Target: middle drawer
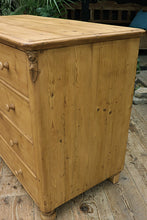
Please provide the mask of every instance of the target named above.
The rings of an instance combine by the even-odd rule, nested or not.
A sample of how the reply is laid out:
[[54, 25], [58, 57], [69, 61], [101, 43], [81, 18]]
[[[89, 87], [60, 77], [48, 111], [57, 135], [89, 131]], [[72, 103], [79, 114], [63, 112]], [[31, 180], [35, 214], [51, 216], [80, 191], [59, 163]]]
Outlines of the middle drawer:
[[32, 140], [31, 119], [31, 117], [30, 110], [29, 101], [26, 100], [21, 97], [11, 90], [6, 86], [1, 83], [0, 84], [0, 111], [2, 111], [8, 118], [17, 129], [20, 130], [21, 133], [29, 139]]

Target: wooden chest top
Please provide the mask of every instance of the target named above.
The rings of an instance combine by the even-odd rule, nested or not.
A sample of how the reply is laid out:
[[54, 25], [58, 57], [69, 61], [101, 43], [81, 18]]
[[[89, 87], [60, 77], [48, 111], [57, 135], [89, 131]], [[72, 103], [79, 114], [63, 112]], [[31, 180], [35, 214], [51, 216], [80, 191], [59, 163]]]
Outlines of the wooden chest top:
[[140, 29], [108, 25], [84, 22], [71, 20], [50, 18], [41, 17], [37, 16], [25, 15], [16, 15], [14, 16], [0, 16], [0, 43], [2, 43], [18, 48], [22, 50], [36, 50], [52, 48], [83, 44], [88, 43], [92, 43], [100, 41], [108, 41], [118, 39], [125, 39], [140, 36], [144, 31]]

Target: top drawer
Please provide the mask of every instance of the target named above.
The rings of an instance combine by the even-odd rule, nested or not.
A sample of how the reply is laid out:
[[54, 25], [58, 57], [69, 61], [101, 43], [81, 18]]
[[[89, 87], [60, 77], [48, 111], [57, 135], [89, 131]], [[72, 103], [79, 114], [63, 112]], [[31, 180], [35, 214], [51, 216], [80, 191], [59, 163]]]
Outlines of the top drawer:
[[24, 52], [18, 50], [2, 44], [0, 44], [0, 79], [1, 79], [8, 83], [15, 88], [25, 95], [28, 96], [27, 81], [27, 67], [26, 56]]

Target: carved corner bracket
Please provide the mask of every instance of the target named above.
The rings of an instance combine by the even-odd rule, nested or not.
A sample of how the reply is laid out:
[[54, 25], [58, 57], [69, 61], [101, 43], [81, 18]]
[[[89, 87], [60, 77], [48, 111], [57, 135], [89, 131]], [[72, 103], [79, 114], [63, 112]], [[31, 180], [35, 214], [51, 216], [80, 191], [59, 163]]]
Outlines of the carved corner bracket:
[[32, 82], [35, 83], [37, 79], [39, 73], [38, 66], [38, 53], [33, 51], [34, 52], [29, 52], [31, 51], [27, 52], [27, 54], [29, 62], [29, 70]]

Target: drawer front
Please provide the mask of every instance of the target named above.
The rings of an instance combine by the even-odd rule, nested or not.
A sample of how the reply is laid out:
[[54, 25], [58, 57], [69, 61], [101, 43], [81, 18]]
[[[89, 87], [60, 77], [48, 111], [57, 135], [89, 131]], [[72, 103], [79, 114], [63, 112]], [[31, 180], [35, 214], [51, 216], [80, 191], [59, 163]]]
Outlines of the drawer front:
[[5, 139], [7, 143], [13, 151], [15, 151], [18, 156], [23, 160], [26, 165], [28, 165], [33, 172], [36, 173], [34, 161], [34, 148], [32, 144], [19, 132], [11, 125], [1, 112], [0, 113], [0, 132], [1, 136]]
[[0, 85], [0, 111], [4, 113], [12, 123], [16, 126], [18, 130], [20, 130], [23, 135], [30, 139], [31, 139], [32, 135], [31, 126], [31, 119], [29, 102], [24, 99], [18, 95], [16, 94], [4, 85], [1, 82]]
[[9, 146], [1, 136], [0, 134], [0, 155], [9, 167], [11, 170], [22, 184], [27, 191], [36, 202], [37, 204], [38, 198], [37, 200], [38, 194], [38, 189], [37, 191], [38, 184], [38, 180], [36, 176], [32, 173], [17, 155], [16, 153], [12, 151], [12, 150]]
[[27, 77], [27, 75], [26, 56], [24, 52], [18, 50], [2, 44], [0, 44], [0, 78], [18, 90], [25, 95], [28, 96]]

